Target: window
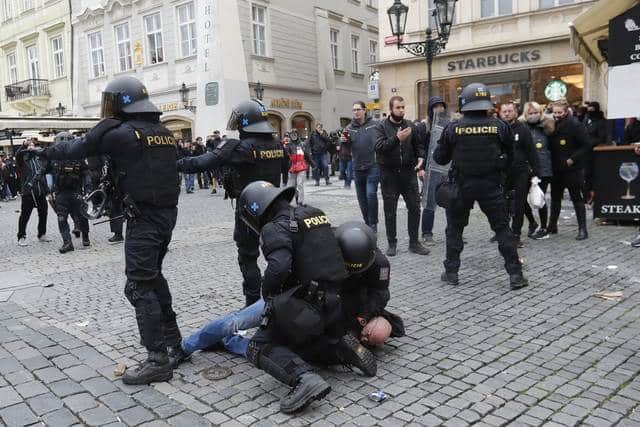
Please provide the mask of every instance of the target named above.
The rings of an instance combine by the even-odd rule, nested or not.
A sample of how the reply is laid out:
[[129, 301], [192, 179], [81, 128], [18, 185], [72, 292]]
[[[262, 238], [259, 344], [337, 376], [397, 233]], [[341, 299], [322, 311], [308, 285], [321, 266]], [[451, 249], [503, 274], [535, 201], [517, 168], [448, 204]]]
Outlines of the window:
[[37, 45], [31, 45], [26, 48], [28, 64], [29, 76], [30, 79], [39, 79], [39, 67]]
[[378, 44], [376, 40], [369, 40], [369, 65], [373, 64], [377, 62], [377, 48]]
[[367, 0], [366, 5], [372, 8], [378, 8], [378, 0]]
[[132, 53], [129, 26], [129, 22], [115, 26], [114, 28], [116, 44], [116, 49], [118, 60], [118, 71], [123, 72], [133, 68], [132, 61]]
[[481, 0], [481, 18], [497, 16], [508, 15], [512, 13], [512, 0]]
[[180, 42], [181, 56], [185, 57], [197, 54], [196, 53], [195, 16], [194, 3], [190, 2], [177, 7], [178, 25], [179, 38]]
[[540, 0], [540, 8], [550, 8], [574, 3], [576, 1], [574, 0]]
[[102, 33], [99, 31], [88, 34], [88, 38], [90, 55], [91, 75], [95, 78], [105, 75], [104, 57], [103, 48]]
[[266, 8], [260, 6], [252, 5], [252, 27], [253, 49], [253, 54], [261, 56], [267, 56], [266, 47]]
[[32, 0], [23, 0], [23, 11], [26, 11], [34, 8], [34, 1]]
[[3, 0], [3, 4], [4, 20], [12, 19], [13, 15], [13, 0]]
[[18, 79], [17, 72], [17, 67], [16, 54], [17, 53], [13, 52], [6, 56], [7, 62], [9, 82], [10, 83], [12, 84], [17, 83]]
[[150, 64], [156, 64], [164, 61], [163, 45], [162, 28], [160, 14], [156, 12], [156, 14], [145, 16], [144, 19], [149, 56], [148, 59]]
[[62, 36], [58, 36], [51, 39], [51, 46], [53, 70], [53, 74], [55, 78], [58, 78], [64, 76], [64, 66], [63, 45]]
[[331, 29], [330, 32], [330, 43], [332, 63], [334, 69], [340, 69], [339, 56], [339, 30]]
[[427, 14], [429, 21], [428, 25], [433, 31], [437, 32], [440, 28], [436, 28], [437, 26], [435, 18], [433, 14], [435, 10], [434, 0], [428, 0], [427, 5]]
[[359, 64], [360, 60], [359, 49], [359, 43], [360, 37], [357, 35], [351, 35], [351, 48], [352, 68], [352, 72], [356, 73], [360, 72]]

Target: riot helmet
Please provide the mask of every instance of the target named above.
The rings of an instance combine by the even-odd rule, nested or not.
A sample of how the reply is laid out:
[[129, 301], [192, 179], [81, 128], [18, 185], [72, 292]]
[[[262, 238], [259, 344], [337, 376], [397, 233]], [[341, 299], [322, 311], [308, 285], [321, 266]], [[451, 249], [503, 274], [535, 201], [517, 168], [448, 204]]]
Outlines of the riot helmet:
[[246, 133], [267, 134], [273, 134], [275, 131], [268, 121], [268, 116], [264, 104], [258, 100], [252, 99], [247, 101], [242, 102], [233, 108], [232, 112], [227, 125], [227, 130], [238, 130]]
[[54, 138], [54, 144], [58, 144], [60, 142], [72, 141], [75, 139], [73, 135], [68, 132], [64, 131], [56, 134]]
[[148, 91], [141, 81], [136, 78], [129, 76], [120, 76], [108, 83], [102, 94], [101, 113], [101, 118], [116, 117], [124, 113], [128, 114], [143, 113], [152, 113], [161, 114], [161, 112], [149, 99]]
[[491, 95], [486, 85], [479, 83], [472, 83], [465, 87], [460, 94], [459, 99], [459, 108], [461, 112], [476, 111], [486, 111], [493, 107], [491, 100]]
[[359, 221], [349, 221], [339, 226], [335, 231], [335, 235], [338, 241], [348, 271], [352, 274], [360, 273], [368, 269], [375, 261], [377, 244], [376, 241], [376, 236], [372, 229], [364, 223]]
[[278, 188], [269, 182], [260, 180], [251, 183], [244, 188], [239, 197], [238, 202], [239, 213], [242, 221], [254, 231], [259, 234], [265, 222], [265, 215], [275, 200], [282, 196], [288, 203], [292, 200], [295, 194], [295, 187], [290, 187]]

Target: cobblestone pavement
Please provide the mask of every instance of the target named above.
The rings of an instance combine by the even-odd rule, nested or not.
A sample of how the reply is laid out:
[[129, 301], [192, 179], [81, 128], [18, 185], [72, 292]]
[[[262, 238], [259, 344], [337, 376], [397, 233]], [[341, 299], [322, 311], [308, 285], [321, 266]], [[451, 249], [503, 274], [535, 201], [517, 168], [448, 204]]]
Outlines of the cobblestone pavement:
[[[28, 227], [29, 247], [16, 247], [15, 240], [19, 201], [0, 204], [0, 369], [0, 420], [8, 426], [41, 423], [50, 425], [103, 424], [196, 426], [203, 425], [391, 425], [576, 425], [640, 425], [640, 361], [639, 252], [628, 245], [635, 228], [590, 225], [591, 238], [582, 244], [575, 241], [576, 225], [570, 208], [562, 213], [561, 234], [542, 241], [526, 240], [521, 253], [531, 286], [519, 292], [508, 291], [508, 280], [485, 218], [475, 209], [465, 236], [468, 243], [463, 255], [460, 286], [453, 288], [440, 282], [444, 246], [442, 242], [443, 216], [439, 210], [436, 225], [438, 243], [427, 258], [407, 253], [407, 237], [400, 232], [399, 255], [392, 259], [392, 296], [389, 309], [404, 317], [408, 335], [377, 350], [378, 377], [364, 378], [340, 368], [322, 369], [333, 389], [327, 399], [312, 404], [305, 412], [292, 417], [278, 413], [278, 400], [288, 389], [240, 358], [221, 352], [202, 352], [177, 370], [173, 380], [150, 387], [127, 387], [112, 374], [117, 361], [132, 365], [143, 358], [132, 309], [123, 296], [123, 245], [107, 245], [108, 225], [92, 228], [93, 247], [63, 255], [56, 253], [60, 243], [53, 214], [49, 216], [49, 235], [54, 242], [42, 243], [35, 241], [35, 212]], [[209, 319], [242, 307], [241, 282], [231, 238], [233, 215], [227, 201], [202, 189], [181, 197], [178, 223], [165, 265], [181, 327], [186, 335]], [[336, 182], [330, 187], [308, 187], [307, 201], [325, 210], [335, 224], [359, 216], [354, 192]], [[218, 381], [207, 379], [202, 372], [215, 365], [229, 368], [233, 375]], [[623, 291], [620, 302], [593, 296], [598, 291]], [[367, 394], [382, 389], [391, 397], [381, 404], [368, 400]], [[406, 230], [405, 208], [401, 203], [399, 230]]]

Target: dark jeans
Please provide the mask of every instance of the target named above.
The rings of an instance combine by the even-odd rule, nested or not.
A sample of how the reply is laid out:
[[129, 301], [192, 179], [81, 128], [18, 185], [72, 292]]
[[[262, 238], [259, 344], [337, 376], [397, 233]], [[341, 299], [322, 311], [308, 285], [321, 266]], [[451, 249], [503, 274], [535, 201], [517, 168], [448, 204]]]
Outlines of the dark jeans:
[[586, 227], [586, 209], [583, 194], [583, 170], [571, 170], [555, 173], [551, 181], [551, 212], [548, 229], [557, 230], [557, 224], [560, 213], [563, 194], [565, 189], [569, 190], [570, 197], [573, 203], [579, 227]]
[[436, 189], [439, 184], [446, 179], [447, 175], [444, 173], [434, 171], [430, 171], [428, 177], [429, 181], [428, 183], [426, 204], [422, 213], [422, 223], [421, 221], [422, 234], [426, 236], [433, 236], [433, 228], [435, 220], [435, 213], [437, 206], [435, 196]]
[[48, 208], [48, 204], [45, 195], [36, 195], [35, 200], [31, 193], [27, 194], [23, 194], [21, 198], [21, 212], [19, 218], [17, 238], [21, 238], [26, 237], [26, 227], [33, 209], [36, 208], [38, 215], [38, 232], [37, 237], [40, 237], [46, 234], [46, 228]]
[[512, 188], [515, 190], [514, 199], [514, 203], [512, 223], [512, 230], [515, 237], [519, 239], [520, 237], [525, 215], [529, 221], [530, 226], [535, 222], [531, 213], [531, 209], [525, 209], [528, 207], [527, 198], [529, 190], [529, 171], [525, 169], [519, 169], [512, 172], [509, 178], [511, 186], [507, 188]]
[[124, 218], [114, 219], [124, 214], [123, 213], [123, 209], [122, 202], [119, 197], [113, 197], [111, 201], [110, 223], [110, 231], [116, 235], [122, 235], [123, 231]]
[[233, 236], [235, 242], [238, 250], [238, 263], [243, 277], [243, 281], [242, 285], [247, 305], [252, 304], [260, 299], [261, 291], [261, 273], [257, 263], [259, 255], [259, 236], [244, 223], [236, 212], [235, 222]]
[[378, 218], [378, 199], [377, 195], [380, 178], [380, 171], [379, 166], [374, 165], [367, 169], [354, 171], [355, 188], [359, 205], [363, 218], [364, 222], [375, 230], [377, 230]]
[[343, 179], [345, 186], [351, 186], [351, 182], [353, 177], [353, 169], [352, 160], [340, 160], [340, 179]]
[[320, 179], [320, 173], [324, 177], [326, 182], [329, 182], [329, 178], [328, 159], [327, 160], [328, 155], [329, 154], [325, 153], [320, 154], [312, 154], [316, 166], [313, 170], [313, 177], [317, 184]]
[[475, 201], [477, 201], [482, 211], [488, 218], [491, 228], [496, 234], [499, 250], [505, 261], [505, 268], [509, 274], [521, 273], [521, 265], [519, 261], [515, 239], [509, 226], [506, 211], [505, 200], [500, 183], [500, 177], [495, 177], [459, 179], [460, 185], [461, 199], [454, 208], [447, 210], [446, 247], [446, 258], [444, 265], [446, 272], [458, 272], [460, 265], [460, 254], [464, 248], [463, 237], [464, 228], [468, 225], [470, 211], [473, 207]]
[[396, 221], [397, 206], [400, 195], [404, 199], [408, 212], [408, 232], [411, 244], [418, 241], [418, 232], [420, 217], [420, 204], [417, 177], [414, 168], [390, 169], [381, 167], [381, 186], [385, 219], [385, 223], [387, 238], [388, 242], [393, 243], [397, 242]]

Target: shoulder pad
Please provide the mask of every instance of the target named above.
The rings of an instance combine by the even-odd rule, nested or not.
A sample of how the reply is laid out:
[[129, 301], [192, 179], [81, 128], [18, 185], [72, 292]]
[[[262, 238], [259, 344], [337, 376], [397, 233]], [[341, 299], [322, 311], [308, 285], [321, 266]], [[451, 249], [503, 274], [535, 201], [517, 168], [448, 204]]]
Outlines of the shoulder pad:
[[220, 142], [216, 148], [219, 149], [223, 149], [221, 148], [226, 147], [226, 149], [234, 149], [240, 142], [240, 140], [234, 139], [225, 139]]
[[262, 247], [262, 251], [265, 256], [278, 249], [287, 249], [292, 251], [293, 247], [290, 233], [288, 229], [288, 223], [285, 225], [279, 222], [269, 222], [263, 227], [260, 235], [260, 239]]

